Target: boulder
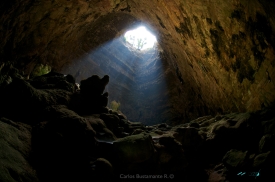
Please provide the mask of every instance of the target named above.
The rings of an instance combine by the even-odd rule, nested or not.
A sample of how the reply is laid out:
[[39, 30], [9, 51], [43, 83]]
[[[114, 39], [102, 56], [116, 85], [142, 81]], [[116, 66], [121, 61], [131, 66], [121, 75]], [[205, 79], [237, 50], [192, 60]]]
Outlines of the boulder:
[[124, 126], [125, 130], [125, 132], [130, 133], [131, 133], [135, 130], [137, 129], [141, 129], [143, 130], [145, 129], [144, 125], [140, 122], [133, 122], [127, 121]]
[[81, 81], [80, 83], [80, 87], [81, 93], [82, 94], [89, 98], [93, 96], [97, 96], [103, 94], [103, 92], [106, 86], [109, 82], [109, 77], [110, 76], [106, 75], [101, 79], [100, 78], [98, 75], [92, 75], [92, 76], [86, 79]]
[[31, 80], [30, 79], [30, 84], [34, 87], [38, 89], [62, 89], [71, 92], [75, 92], [77, 88], [76, 87], [75, 83], [75, 79], [72, 75], [68, 74], [69, 75], [64, 75], [59, 73], [53, 72], [49, 72], [51, 73], [46, 74], [36, 77]]
[[268, 152], [262, 153], [257, 155], [254, 159], [253, 164], [253, 168], [254, 168], [258, 170], [264, 167], [268, 167], [271, 164], [269, 160], [270, 160], [271, 156], [271, 152], [269, 150]]
[[231, 113], [233, 114], [228, 114], [224, 116], [221, 120], [217, 121], [208, 127], [207, 136], [207, 140], [212, 140], [213, 146], [218, 153], [222, 154], [233, 148], [245, 150], [250, 150], [256, 148], [259, 140], [259, 127], [257, 127], [257, 122], [253, 122], [255, 121], [250, 113]]
[[14, 80], [12, 79], [23, 79], [23, 78], [20, 71], [14, 67], [11, 63], [6, 62], [6, 63], [1, 62], [0, 65], [0, 90], [4, 88], [8, 85]]
[[6, 117], [13, 119], [17, 121], [30, 123], [31, 120], [39, 120], [42, 110], [46, 107], [52, 105], [57, 105], [61, 104], [64, 105], [68, 105], [70, 101], [71, 93], [64, 90], [58, 89], [52, 89], [54, 90], [48, 89], [37, 89], [32, 86], [26, 81], [22, 79], [14, 79], [11, 84], [8, 85], [5, 89], [1, 99], [0, 107]]
[[261, 126], [262, 130], [263, 134], [275, 134], [275, 118], [271, 118], [273, 119], [266, 120], [261, 122], [262, 126], [262, 128]]
[[101, 113], [103, 114], [100, 115], [100, 119], [102, 119], [105, 123], [108, 129], [109, 129], [112, 131], [118, 130], [117, 129], [119, 125], [120, 120], [118, 116], [114, 114]]
[[85, 116], [85, 117], [87, 121], [92, 127], [96, 131], [96, 135], [95, 136], [97, 140], [97, 141], [102, 142], [112, 142], [116, 140], [117, 139], [116, 137], [110, 129], [108, 129], [105, 123], [102, 119], [99, 118], [99, 115], [91, 115], [89, 116]]
[[275, 161], [275, 157], [273, 152], [269, 151], [267, 152], [258, 154], [254, 159], [252, 167], [253, 167], [253, 171], [257, 172], [257, 173], [259, 176], [260, 181], [275, 181], [274, 173], [275, 169], [274, 163]]
[[117, 157], [121, 164], [122, 163], [140, 163], [145, 161], [149, 159], [153, 156], [154, 152], [154, 148], [153, 143], [151, 136], [147, 134], [142, 133], [137, 135], [132, 135], [124, 138], [118, 139], [113, 143], [114, 147], [115, 152], [116, 150]]
[[87, 176], [86, 172], [88, 167], [89, 158], [95, 154], [96, 143], [95, 136], [95, 131], [87, 121], [87, 120], [65, 106], [59, 105], [47, 107], [45, 112], [48, 116], [44, 122], [41, 122], [33, 127], [32, 136], [32, 145], [33, 149], [34, 163], [41, 177], [46, 181], [61, 180], [68, 181], [69, 179], [74, 180], [82, 178]]
[[199, 128], [201, 126], [197, 123], [193, 122], [191, 122], [189, 126], [195, 128]]
[[92, 180], [95, 179], [102, 181], [107, 181], [105, 182], [112, 181], [113, 177], [113, 167], [111, 163], [107, 160], [103, 158], [99, 158], [94, 161], [90, 163], [90, 164], [94, 170], [93, 171], [94, 175]]
[[163, 145], [164, 146], [175, 155], [182, 152], [183, 151], [182, 148], [181, 142], [180, 144], [173, 136], [167, 135], [163, 135], [159, 137], [159, 144]]
[[217, 165], [207, 173], [209, 173], [209, 175], [208, 182], [221, 182], [226, 181], [226, 179], [224, 173], [225, 170], [223, 165], [222, 163]]
[[194, 150], [192, 149], [197, 149], [201, 143], [202, 142], [202, 138], [199, 134], [197, 129], [192, 127], [177, 127], [174, 134], [175, 139], [181, 143], [183, 147], [183, 149], [189, 149]]
[[163, 135], [165, 132], [157, 129], [152, 132], [150, 132], [154, 135]]
[[145, 131], [141, 129], [138, 129], [134, 130], [135, 131], [131, 134], [134, 135], [139, 134]]
[[[249, 113], [232, 113], [234, 114], [225, 115], [227, 116], [223, 118], [219, 121], [218, 121], [214, 124], [213, 125], [213, 133], [218, 137], [223, 139], [224, 140], [231, 140], [233, 139], [231, 135], [234, 133], [236, 137], [234, 137], [234, 141], [235, 143], [236, 141], [235, 140], [239, 140], [239, 135], [243, 134], [245, 131], [249, 123], [251, 116]], [[230, 136], [230, 138], [226, 138], [229, 136]]]
[[126, 119], [127, 121], [127, 116], [123, 114], [123, 113], [119, 111], [118, 116], [120, 119]]
[[166, 164], [171, 161], [172, 157], [173, 158], [172, 154], [168, 151], [167, 152], [167, 148], [164, 146], [157, 143], [155, 144], [154, 145], [155, 149], [157, 150], [158, 156], [158, 160], [160, 163], [161, 164]]
[[232, 149], [226, 153], [222, 160], [225, 167], [226, 167], [230, 170], [239, 170], [243, 169], [246, 165], [248, 158], [249, 158], [248, 151], [244, 151], [233, 149]]
[[48, 107], [47, 107], [44, 112], [45, 112], [45, 118], [51, 121], [56, 129], [62, 130], [62, 132], [65, 132], [71, 135], [77, 132], [85, 132], [89, 131], [93, 137], [95, 134], [95, 132], [91, 125], [88, 124], [87, 120], [83, 117], [80, 116], [75, 112], [69, 109], [67, 106], [63, 105], [53, 105]]
[[74, 110], [76, 112], [81, 115], [87, 115], [104, 113], [108, 113], [108, 108], [106, 108], [108, 101], [108, 93], [101, 95], [88, 98], [84, 95], [83, 95], [79, 92], [75, 92], [77, 93], [74, 93], [71, 99], [70, 105], [70, 109]]
[[36, 172], [32, 166], [29, 160], [31, 156], [31, 127], [25, 124], [17, 122], [17, 123], [12, 121], [5, 118], [0, 118], [0, 144], [1, 148], [0, 153], [0, 181], [7, 182], [15, 182], [19, 181], [30, 182], [39, 182]]
[[73, 96], [72, 98], [72, 102], [70, 104], [70, 108], [78, 113], [82, 115], [94, 114], [99, 113], [109, 113], [109, 111], [107, 107], [106, 109], [108, 102], [108, 92], [103, 93], [104, 90], [109, 81], [109, 77], [110, 76], [106, 75], [101, 79], [97, 75], [93, 75], [93, 76], [81, 81], [80, 90], [80, 92], [76, 92]]
[[275, 141], [275, 135], [273, 134], [266, 134], [268, 135], [264, 135], [261, 139], [259, 143], [259, 151], [260, 153], [264, 153], [270, 151], [274, 151], [275, 147], [274, 145]]
[[157, 128], [160, 128], [158, 129], [166, 131], [170, 129], [171, 129], [171, 127], [165, 123], [162, 123], [158, 125]]

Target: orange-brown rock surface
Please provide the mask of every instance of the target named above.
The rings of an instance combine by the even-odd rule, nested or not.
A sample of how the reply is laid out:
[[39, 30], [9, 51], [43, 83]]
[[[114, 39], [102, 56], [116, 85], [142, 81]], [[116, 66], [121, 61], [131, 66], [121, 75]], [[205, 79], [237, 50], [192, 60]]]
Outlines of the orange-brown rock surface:
[[[234, 111], [254, 111], [269, 105], [275, 100], [274, 83], [274, 44], [274, 3], [266, 0], [225, 1], [219, 0], [210, 1], [200, 0], [196, 1], [190, 0], [153, 1], [142, 0], [138, 1], [132, 0], [106, 0], [102, 1], [92, 0], [28, 0], [24, 1], [18, 0], [11, 1], [3, 0], [0, 4], [0, 37], [1, 41], [0, 50], [1, 62], [16, 61], [17, 67], [25, 71], [25, 75], [29, 75], [37, 64], [48, 65], [52, 68], [65, 74], [72, 74], [78, 82], [83, 79], [95, 74], [102, 76], [108, 74], [111, 78], [107, 91], [113, 90], [109, 100], [115, 100], [121, 103], [121, 109], [131, 120], [149, 123], [167, 122], [172, 124], [184, 122], [202, 115]], [[158, 48], [145, 54], [126, 47], [121, 36], [130, 28], [140, 23], [144, 23], [158, 37]], [[152, 54], [153, 58], [148, 59]]]

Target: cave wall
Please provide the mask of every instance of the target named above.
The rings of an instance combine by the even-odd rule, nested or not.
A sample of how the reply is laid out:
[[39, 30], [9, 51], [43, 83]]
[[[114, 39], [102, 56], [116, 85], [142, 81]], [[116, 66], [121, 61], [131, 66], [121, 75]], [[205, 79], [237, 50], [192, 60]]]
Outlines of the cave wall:
[[[24, 70], [26, 75], [30, 74], [37, 63], [48, 64], [56, 70], [67, 74], [71, 73], [79, 79], [85, 78], [93, 72], [102, 76], [110, 69], [116, 70], [116, 75], [113, 71], [114, 80], [110, 82], [108, 90], [114, 99], [119, 99], [126, 105], [131, 93], [136, 92], [127, 84], [138, 85], [134, 78], [137, 76], [146, 78], [146, 72], [140, 72], [139, 76], [132, 70], [133, 65], [120, 58], [118, 62], [113, 61], [119, 54], [118, 48], [125, 49], [122, 45], [118, 46], [116, 41], [129, 28], [144, 22], [157, 36], [160, 50], [160, 62], [163, 68], [163, 76], [160, 75], [155, 79], [167, 84], [168, 92], [159, 92], [161, 96], [154, 98], [168, 98], [168, 102], [157, 103], [165, 114], [166, 119], [174, 123], [185, 121], [204, 115], [224, 112], [257, 110], [272, 103], [275, 99], [274, 84], [275, 71], [274, 42], [275, 16], [274, 12], [275, 3], [264, 0], [243, 0], [226, 2], [221, 0], [209, 1], [200, 0], [196, 1], [188, 0], [161, 1], [157, 0], [148, 1], [144, 0], [136, 1], [105, 0], [101, 1], [91, 0], [50, 0], [46, 1], [34, 0], [17, 0], [9, 1], [5, 0], [0, 2], [1, 21], [0, 36], [2, 43], [0, 47], [0, 61], [15, 61], [18, 67]], [[109, 44], [109, 58], [103, 59], [106, 54], [106, 50], [91, 58], [90, 55], [106, 44]], [[148, 110], [155, 106], [150, 105], [154, 99], [148, 93], [147, 97], [143, 97], [146, 102], [140, 105]], [[137, 83], [141, 85], [149, 85], [148, 90], [153, 90], [158, 87], [144, 79], [145, 83]], [[145, 114], [140, 120], [149, 119], [160, 113]], [[125, 112], [130, 115], [138, 110], [134, 107]], [[123, 97], [117, 93], [129, 93], [129, 97]], [[136, 120], [139, 116], [134, 113], [131, 117]], [[130, 80], [125, 85], [124, 79]], [[86, 71], [82, 68], [86, 67]]]

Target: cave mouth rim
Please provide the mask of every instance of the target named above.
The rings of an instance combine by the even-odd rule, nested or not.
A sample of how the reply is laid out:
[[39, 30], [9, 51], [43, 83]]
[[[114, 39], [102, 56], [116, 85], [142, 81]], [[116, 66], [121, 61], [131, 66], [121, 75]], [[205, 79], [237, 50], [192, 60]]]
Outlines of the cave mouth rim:
[[146, 52], [155, 49], [158, 43], [157, 38], [157, 37], [146, 25], [142, 24], [139, 25], [128, 29], [127, 29], [123, 35], [124, 44], [125, 42], [127, 46], [127, 47], [131, 47], [133, 49], [137, 51]]

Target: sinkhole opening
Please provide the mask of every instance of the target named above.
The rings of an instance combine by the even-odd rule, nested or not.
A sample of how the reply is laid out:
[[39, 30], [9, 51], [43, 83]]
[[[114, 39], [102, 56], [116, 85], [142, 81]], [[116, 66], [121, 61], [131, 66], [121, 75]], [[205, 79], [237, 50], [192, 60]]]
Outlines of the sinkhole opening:
[[132, 30], [127, 31], [124, 35], [125, 41], [131, 45], [133, 47], [139, 50], [143, 50], [152, 49], [155, 45], [157, 41], [156, 36], [154, 35], [143, 26], [141, 26], [137, 28]]

